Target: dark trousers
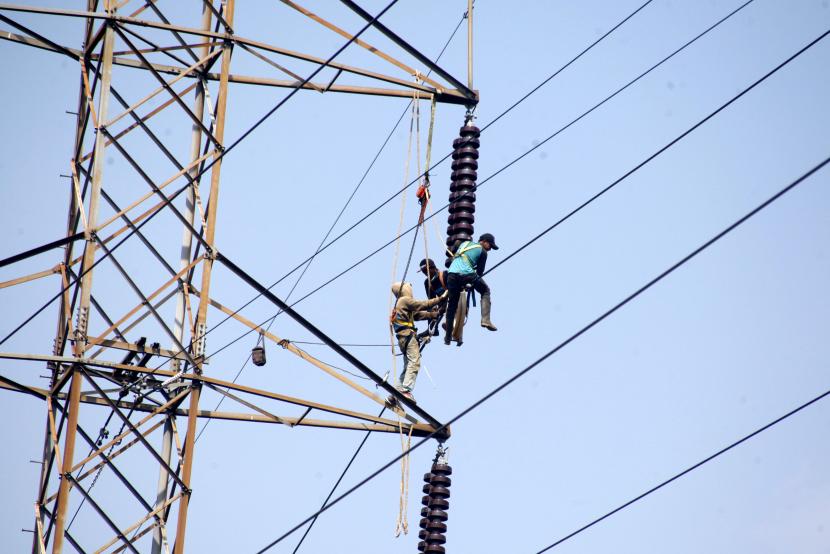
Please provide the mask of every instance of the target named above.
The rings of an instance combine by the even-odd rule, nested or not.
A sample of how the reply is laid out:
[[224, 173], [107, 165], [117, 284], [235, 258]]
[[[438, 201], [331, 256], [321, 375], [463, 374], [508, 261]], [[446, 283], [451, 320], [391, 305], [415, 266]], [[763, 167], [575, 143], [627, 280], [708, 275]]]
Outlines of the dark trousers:
[[482, 297], [489, 296], [490, 290], [484, 279], [476, 274], [466, 275], [452, 273], [448, 273], [447, 281], [448, 297], [448, 304], [446, 316], [446, 337], [451, 338], [453, 329], [455, 316], [458, 306], [460, 296], [466, 286], [470, 284]]

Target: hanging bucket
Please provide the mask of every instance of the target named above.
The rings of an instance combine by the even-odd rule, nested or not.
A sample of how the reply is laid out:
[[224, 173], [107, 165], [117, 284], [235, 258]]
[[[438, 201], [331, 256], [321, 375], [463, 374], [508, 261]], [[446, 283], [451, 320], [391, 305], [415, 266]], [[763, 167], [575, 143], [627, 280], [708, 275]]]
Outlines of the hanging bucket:
[[257, 345], [252, 349], [251, 354], [252, 361], [254, 365], [259, 366], [264, 366], [266, 363], [266, 356], [264, 346]]

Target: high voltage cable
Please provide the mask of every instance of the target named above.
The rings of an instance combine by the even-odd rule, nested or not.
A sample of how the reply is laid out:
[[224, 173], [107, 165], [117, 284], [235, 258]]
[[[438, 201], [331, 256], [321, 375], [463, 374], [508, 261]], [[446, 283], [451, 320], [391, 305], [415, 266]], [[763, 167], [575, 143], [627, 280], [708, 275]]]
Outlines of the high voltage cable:
[[[481, 187], [487, 182], [519, 161], [606, 103], [707, 34], [754, 1], [748, 0], [674, 51], [583, 113], [545, 139], [516, 158], [480, 182], [477, 188]], [[414, 225], [402, 233], [370, 253], [293, 303], [292, 307], [306, 299], [360, 265], [418, 227]], [[231, 346], [254, 331], [248, 330], [210, 355], [215, 355]], [[445, 205], [423, 220], [426, 222], [445, 210], [449, 204]], [[365, 217], [325, 246], [323, 250], [332, 244], [362, 221]], [[270, 286], [273, 287], [286, 278], [298, 268], [295, 268]], [[452, 154], [449, 154], [432, 167], [439, 165]], [[513, 109], [519, 103], [515, 103], [501, 115]], [[227, 318], [215, 326], [211, 330], [225, 322]], [[523, 99], [529, 97], [530, 93], [525, 95]], [[538, 85], [531, 92], [538, 90]], [[269, 320], [266, 319], [260, 326]], [[549, 77], [544, 82], [550, 81]]]
[[709, 456], [630, 500], [594, 520], [537, 552], [536, 554], [541, 554], [550, 550], [637, 502], [718, 457], [781, 422], [830, 395], [830, 389], [776, 419]]
[[[442, 431], [465, 416], [574, 341], [684, 265], [725, 236], [827, 165], [830, 161], [829, 156], [796, 179], [695, 249], [599, 316], [575, 333], [479, 399], [431, 433], [363, 479], [324, 507], [301, 522], [256, 553], [261, 554], [280, 542], [317, 516], [329, 509], [375, 478], [402, 458], [418, 448]], [[829, 391], [811, 402], [814, 402], [830, 393]]]
[[[635, 15], [654, 0], [648, 0], [588, 46], [562, 66], [555, 71], [536, 86], [506, 109], [500, 113], [497, 117], [482, 128], [482, 132], [515, 108], [564, 70], [584, 55]], [[361, 224], [423, 177], [425, 173], [422, 173], [406, 185], [358, 220], [346, 229], [331, 241], [318, 249], [311, 257], [307, 258], [269, 286], [269, 290], [280, 283], [316, 256], [316, 255], [325, 250]], [[370, 255], [370, 257], [397, 240], [415, 228], [416, 227], [412, 227]], [[257, 295], [233, 312], [234, 315], [249, 305], [262, 295]], [[450, 157], [452, 153], [451, 151], [429, 168], [432, 169], [440, 165]], [[223, 350], [253, 331], [251, 329], [244, 334], [222, 347], [219, 351]], [[227, 316], [205, 333], [207, 334], [224, 323], [233, 316]], [[748, 0], [740, 9], [755, 0]], [[429, 220], [433, 216], [428, 216], [425, 221]], [[261, 325], [270, 320], [265, 320]], [[316, 292], [319, 288], [311, 292]]]
[[[326, 505], [331, 498], [362, 449], [372, 432], [371, 430], [365, 432], [365, 434], [363, 438], [349, 460], [322, 504], [321, 509], [326, 506]], [[313, 527], [317, 520], [317, 516], [314, 516], [292, 552], [292, 554], [296, 554]], [[384, 407], [378, 415], [378, 418], [382, 416], [386, 408]]]
[[[537, 365], [642, 293], [739, 225], [754, 215], [818, 170], [829, 162], [829, 158], [824, 161], [719, 234], [670, 268], [590, 324], [575, 335], [523, 370], [479, 401], [445, 424], [445, 428], [507, 386]], [[614, 183], [613, 186], [701, 125], [776, 72], [826, 36], [829, 30], [800, 50], [704, 119]], [[386, 469], [399, 460], [400, 456], [339, 497], [336, 501], [323, 509], [327, 509]], [[265, 551], [306, 523], [303, 522], [260, 552]], [[540, 237], [536, 236], [518, 250], [521, 251]], [[431, 437], [427, 437], [410, 449], [409, 452], [420, 446]], [[321, 511], [312, 516], [315, 520]], [[561, 221], [551, 227], [556, 227]]]

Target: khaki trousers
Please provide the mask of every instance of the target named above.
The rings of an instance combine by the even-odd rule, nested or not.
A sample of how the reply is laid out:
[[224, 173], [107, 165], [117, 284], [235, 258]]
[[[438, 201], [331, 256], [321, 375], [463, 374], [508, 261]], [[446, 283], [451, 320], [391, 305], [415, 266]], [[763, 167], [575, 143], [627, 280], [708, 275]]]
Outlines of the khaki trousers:
[[400, 334], [396, 335], [400, 349], [403, 354], [403, 368], [399, 379], [400, 383], [400, 390], [404, 392], [411, 392], [414, 388], [421, 363], [421, 358], [418, 340], [413, 331], [408, 334], [402, 335]]

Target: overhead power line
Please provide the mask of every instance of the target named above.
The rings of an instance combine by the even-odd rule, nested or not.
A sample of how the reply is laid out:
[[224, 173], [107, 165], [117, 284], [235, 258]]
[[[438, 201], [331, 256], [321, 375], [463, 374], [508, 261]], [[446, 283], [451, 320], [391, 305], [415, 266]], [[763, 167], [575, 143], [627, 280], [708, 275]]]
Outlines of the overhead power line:
[[[716, 28], [755, 0], [748, 0], [675, 50], [640, 74], [546, 138], [480, 182], [476, 188], [480, 189], [483, 185], [528, 155], [566, 130], [649, 74]], [[408, 229], [387, 242], [291, 304], [293, 306], [313, 295], [351, 271], [395, 242], [402, 237], [416, 229], [419, 225], [414, 225]], [[216, 355], [254, 331], [248, 330], [215, 351], [210, 355]], [[445, 210], [450, 204], [446, 204], [424, 219], [426, 222]], [[296, 268], [270, 286], [275, 286], [293, 272]], [[323, 250], [340, 238], [342, 234], [326, 245]], [[211, 330], [224, 323], [227, 318], [215, 326]], [[514, 103], [505, 113], [519, 104]], [[441, 161], [450, 157], [446, 155]], [[539, 90], [538, 85], [533, 91]], [[348, 232], [353, 226], [343, 232]], [[580, 210], [586, 206], [580, 206]], [[497, 267], [493, 266], [490, 271]], [[525, 99], [530, 95], [526, 94]]]
[[635, 497], [551, 544], [535, 554], [541, 554], [550, 550], [585, 531], [664, 487], [749, 440], [830, 395], [830, 389], [776, 419], [759, 428], [747, 435], [662, 482], [641, 494]]
[[[314, 254], [303, 264], [303, 269], [287, 295], [286, 302], [290, 299], [296, 288], [302, 280], [311, 265], [354, 197], [379, 158], [412, 104], [411, 100], [389, 132], [376, 153], [349, 196], [318, 246]], [[463, 15], [433, 62], [436, 63], [440, 60], [465, 19]], [[233, 384], [237, 382], [251, 358], [250, 353], [232, 380]], [[235, 315], [263, 295], [257, 294], [242, 306], [231, 313]], [[203, 425], [195, 440], [198, 441], [212, 420], [208, 419]], [[282, 312], [278, 311], [267, 323], [266, 332], [270, 329], [271, 325]], [[364, 379], [365, 377], [335, 366], [327, 364], [348, 374]], [[221, 396], [213, 411], [217, 411], [227, 397]], [[219, 326], [233, 316], [228, 315], [216, 325]], [[431, 75], [432, 69], [426, 74], [427, 78]], [[265, 335], [260, 334], [258, 341]], [[325, 344], [323, 343], [308, 343], [312, 344]], [[340, 346], [352, 346], [346, 344]], [[390, 345], [379, 345], [388, 347]]]
[[[510, 112], [597, 45], [654, 0], [648, 0], [632, 12], [601, 36], [556, 70], [518, 100], [502, 112], [493, 120], [483, 127], [482, 132]], [[416, 183], [424, 176], [424, 172], [382, 202], [343, 231], [331, 241], [318, 247], [315, 253], [296, 266], [269, 286], [269, 290], [279, 284], [319, 254], [334, 244]], [[416, 228], [412, 227], [383, 246], [362, 260], [358, 264], [382, 250]], [[218, 352], [234, 344], [252, 331], [248, 331], [220, 348]], [[434, 169], [450, 158], [452, 151], [432, 165], [430, 169]], [[258, 294], [232, 313], [236, 314], [259, 298]], [[228, 316], [209, 329], [208, 333], [225, 323], [232, 316]], [[275, 314], [261, 324], [262, 326], [279, 314]], [[318, 291], [320, 287], [302, 299]], [[461, 21], [453, 33], [454, 35], [461, 23]], [[745, 5], [755, 0], [749, 0]], [[332, 281], [323, 284], [324, 287]], [[433, 217], [429, 216], [425, 221]]]
[[431, 434], [416, 442], [413, 446], [380, 467], [322, 508], [299, 523], [257, 552], [257, 554], [262, 554], [295, 532], [314, 518], [332, 507], [378, 476], [401, 459], [424, 444], [447, 427], [455, 423], [564, 348], [670, 275], [738, 227], [773, 203], [827, 165], [830, 161], [828, 157], [721, 231], [662, 272], [566, 339], [476, 401], [438, 428]]

